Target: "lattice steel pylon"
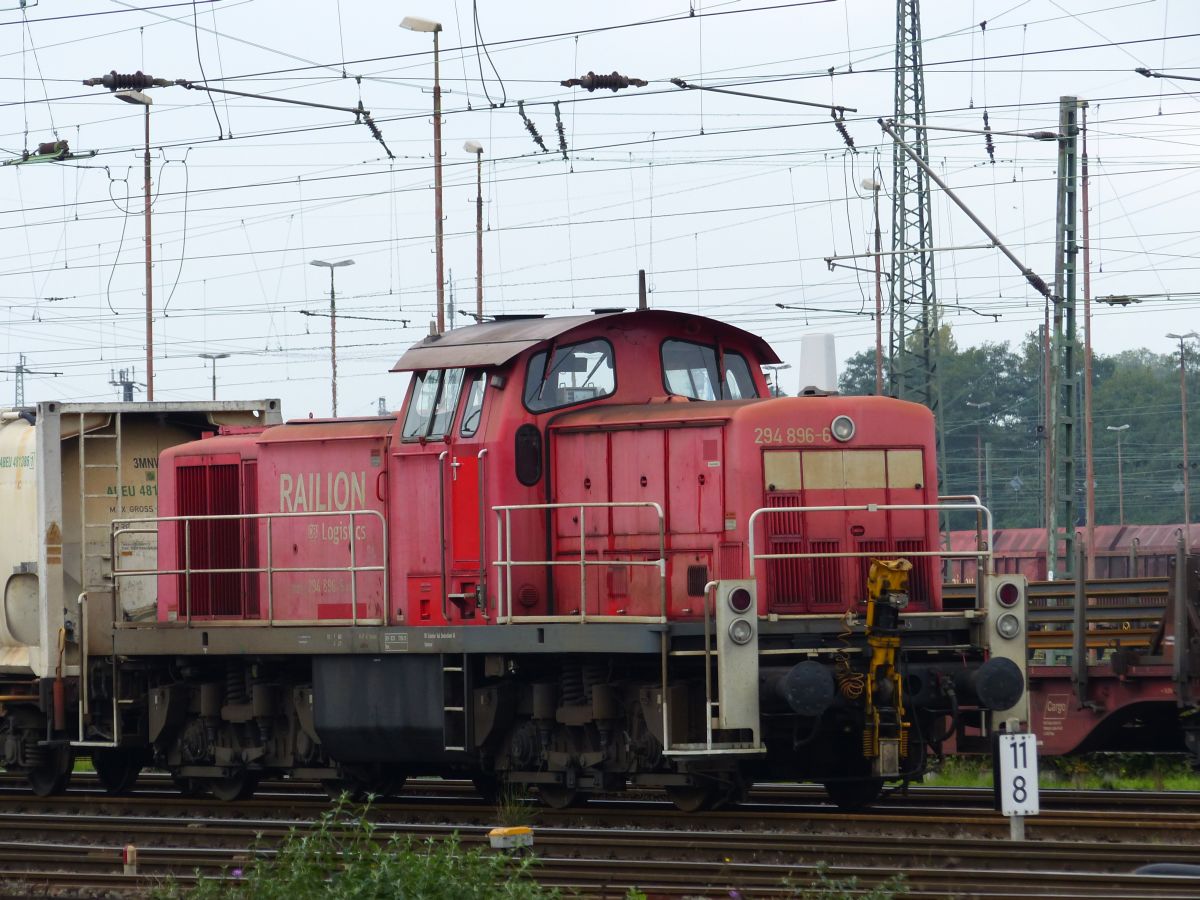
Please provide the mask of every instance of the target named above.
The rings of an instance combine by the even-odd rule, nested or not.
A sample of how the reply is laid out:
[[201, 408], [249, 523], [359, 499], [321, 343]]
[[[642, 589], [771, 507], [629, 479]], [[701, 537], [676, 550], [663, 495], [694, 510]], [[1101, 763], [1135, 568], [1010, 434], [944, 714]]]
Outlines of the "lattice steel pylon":
[[1077, 260], [1079, 249], [1077, 229], [1078, 201], [1079, 100], [1073, 96], [1062, 96], [1060, 102], [1057, 178], [1055, 268], [1050, 370], [1051, 402], [1048, 412], [1048, 429], [1050, 470], [1047, 482], [1047, 571], [1050, 578], [1076, 576], [1076, 519], [1077, 515], [1075, 463], [1079, 431], [1077, 427], [1080, 378], [1076, 328]]
[[[936, 298], [929, 176], [907, 156], [899, 144], [893, 144], [893, 162], [889, 352], [889, 394], [926, 405], [938, 417], [940, 402], [938, 381], [939, 318]], [[927, 164], [929, 159], [927, 132], [919, 126], [926, 124], [919, 0], [897, 0], [894, 126], [897, 136], [914, 148]], [[937, 433], [939, 481], [943, 480], [942, 428], [939, 416]]]

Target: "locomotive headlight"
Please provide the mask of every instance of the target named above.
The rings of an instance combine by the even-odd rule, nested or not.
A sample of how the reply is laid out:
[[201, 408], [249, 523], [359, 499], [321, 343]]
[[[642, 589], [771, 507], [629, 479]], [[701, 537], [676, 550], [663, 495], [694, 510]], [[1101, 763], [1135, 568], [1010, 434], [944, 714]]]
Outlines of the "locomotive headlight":
[[835, 439], [840, 442], [847, 442], [854, 436], [855, 430], [855, 424], [850, 417], [843, 415], [839, 415], [832, 422], [830, 428], [830, 432]]
[[753, 626], [747, 619], [736, 619], [730, 625], [728, 631], [729, 636], [736, 644], [743, 645], [749, 642], [753, 636]]
[[1017, 616], [1012, 613], [1005, 613], [998, 618], [996, 622], [996, 629], [998, 634], [1003, 638], [1009, 640], [1016, 638], [1020, 632], [1021, 628], [1021, 623]]

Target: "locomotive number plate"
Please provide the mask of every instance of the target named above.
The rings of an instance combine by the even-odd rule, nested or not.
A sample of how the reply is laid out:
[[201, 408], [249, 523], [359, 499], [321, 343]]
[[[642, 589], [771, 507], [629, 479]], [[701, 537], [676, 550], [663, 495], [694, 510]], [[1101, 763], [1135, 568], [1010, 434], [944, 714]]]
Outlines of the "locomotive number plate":
[[754, 428], [754, 443], [761, 445], [794, 445], [832, 442], [832, 437], [829, 427], [820, 428], [804, 427], [765, 426]]

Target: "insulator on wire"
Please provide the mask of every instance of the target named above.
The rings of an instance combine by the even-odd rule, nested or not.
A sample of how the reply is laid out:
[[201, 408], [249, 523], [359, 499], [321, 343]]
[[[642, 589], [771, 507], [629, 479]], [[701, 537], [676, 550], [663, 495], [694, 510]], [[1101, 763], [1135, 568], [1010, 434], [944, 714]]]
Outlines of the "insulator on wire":
[[559, 140], [559, 149], [565, 162], [568, 160], [567, 147], [563, 122], [561, 117], [559, 101], [554, 101], [554, 108], [556, 123], [556, 127]]
[[530, 134], [535, 142], [543, 152], [547, 152], [548, 149], [536, 127], [525, 113], [524, 108], [523, 99], [518, 102], [518, 111], [522, 119], [527, 130]]
[[987, 111], [985, 110], [983, 114], [984, 132], [986, 150], [991, 163], [995, 164], [995, 148]]
[[103, 86], [111, 91], [122, 90], [143, 90], [150, 87], [162, 87], [171, 86], [174, 82], [147, 75], [140, 71], [130, 74], [122, 74], [113, 70], [101, 77], [84, 80], [82, 83], [87, 86]]
[[589, 71], [586, 75], [561, 81], [560, 84], [565, 87], [581, 87], [589, 92], [593, 92], [598, 89], [609, 89], [615, 92], [622, 88], [647, 86], [648, 82], [641, 79], [625, 76], [615, 71], [606, 75], [598, 75], [593, 71]]
[[853, 139], [847, 129], [844, 120], [844, 113], [836, 108], [831, 110], [831, 117], [833, 118], [835, 126], [848, 148], [854, 153], [858, 153]]

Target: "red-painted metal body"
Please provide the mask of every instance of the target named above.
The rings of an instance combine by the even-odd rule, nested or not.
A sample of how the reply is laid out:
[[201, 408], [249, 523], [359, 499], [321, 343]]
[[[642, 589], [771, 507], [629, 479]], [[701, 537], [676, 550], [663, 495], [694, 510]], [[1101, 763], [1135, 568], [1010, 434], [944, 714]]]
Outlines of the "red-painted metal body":
[[[867, 559], [827, 555], [841, 553], [892, 555], [936, 550], [936, 515], [928, 510], [763, 514], [754, 526], [758, 553], [823, 553], [822, 559], [759, 560], [749, 572], [750, 514], [758, 508], [936, 504], [933, 416], [921, 406], [875, 397], [812, 396], [770, 398], [760, 366], [778, 359], [762, 340], [729, 326], [678, 313], [647, 312], [496, 324], [494, 341], [455, 345], [455, 332], [412, 349], [397, 368], [458, 367], [465, 371], [461, 396], [434, 438], [405, 438], [405, 413], [395, 418], [296, 421], [255, 435], [223, 436], [164, 453], [162, 510], [179, 515], [257, 513], [255, 523], [192, 523], [188, 560], [183, 538], [162, 542], [162, 568], [254, 569], [240, 574], [161, 576], [159, 618], [177, 620], [189, 616], [302, 621], [366, 621], [388, 624], [479, 626], [495, 621], [501, 572], [496, 565], [501, 539], [513, 560], [604, 561], [606, 566], [533, 566], [512, 568], [513, 612], [524, 615], [588, 615], [658, 616], [663, 593], [672, 619], [700, 618], [703, 585], [714, 578], [756, 577], [768, 587], [758, 595], [760, 614], [838, 613], [865, 601]], [[743, 389], [763, 399], [693, 402], [671, 391], [664, 374], [664, 341], [715, 342], [724, 358], [746, 360]], [[531, 370], [548, 346], [609, 347], [611, 372], [548, 376], [558, 394], [552, 410], [531, 409], [530, 392], [541, 387]], [[935, 558], [914, 556], [911, 612], [942, 609]], [[651, 506], [514, 511], [508, 526], [493, 508], [550, 503], [657, 504], [663, 520]], [[852, 439], [839, 442], [829, 428], [838, 415], [856, 423]], [[471, 412], [468, 387], [477, 376], [482, 384], [482, 408]], [[620, 564], [660, 558], [660, 523], [666, 568]], [[420, 407], [417, 378], [404, 407]], [[536, 478], [522, 478], [520, 466], [539, 468]]]

